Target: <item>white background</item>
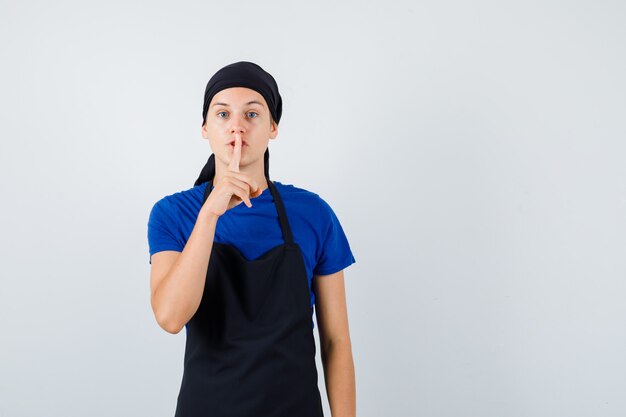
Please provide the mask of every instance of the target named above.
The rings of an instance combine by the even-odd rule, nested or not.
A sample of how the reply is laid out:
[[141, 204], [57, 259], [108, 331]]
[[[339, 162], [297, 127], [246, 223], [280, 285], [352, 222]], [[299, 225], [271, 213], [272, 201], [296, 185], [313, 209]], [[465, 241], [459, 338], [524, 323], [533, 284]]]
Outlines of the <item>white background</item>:
[[[191, 187], [211, 151], [199, 134], [205, 82], [222, 66], [241, 60], [255, 61], [276, 78], [285, 104], [277, 139], [271, 142], [271, 178], [320, 193], [338, 215], [357, 261], [345, 271], [350, 324], [357, 380], [358, 416], [626, 416], [626, 220], [626, 81], [626, 6], [620, 1], [480, 1], [289, 2], [43, 1], [0, 1], [0, 183], [1, 189], [0, 416], [172, 416], [182, 374], [185, 334], [169, 335], [156, 324], [150, 307], [147, 223], [150, 208], [161, 197]], [[330, 416], [318, 357], [325, 414]]]

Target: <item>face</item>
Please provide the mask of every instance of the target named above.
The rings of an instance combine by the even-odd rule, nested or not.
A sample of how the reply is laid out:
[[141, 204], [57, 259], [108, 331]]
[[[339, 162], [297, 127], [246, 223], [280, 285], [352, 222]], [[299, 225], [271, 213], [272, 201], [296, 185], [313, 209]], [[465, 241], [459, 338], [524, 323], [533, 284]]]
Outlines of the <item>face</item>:
[[217, 160], [221, 161], [225, 167], [229, 164], [233, 154], [235, 133], [240, 132], [242, 140], [240, 167], [260, 163], [263, 168], [263, 158], [270, 139], [274, 139], [278, 132], [276, 123], [272, 119], [267, 103], [261, 94], [254, 90], [243, 87], [232, 87], [220, 91], [214, 95], [209, 106], [204, 124], [202, 128], [202, 136], [209, 140], [210, 146]]

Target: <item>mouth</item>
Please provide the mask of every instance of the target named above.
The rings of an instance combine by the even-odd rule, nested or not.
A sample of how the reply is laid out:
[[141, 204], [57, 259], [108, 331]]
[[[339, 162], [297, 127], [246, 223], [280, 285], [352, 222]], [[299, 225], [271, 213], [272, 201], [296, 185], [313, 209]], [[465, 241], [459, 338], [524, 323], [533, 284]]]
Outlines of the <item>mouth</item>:
[[[233, 140], [228, 144], [229, 146], [234, 148], [235, 142], [235, 140]], [[244, 146], [248, 146], [247, 142], [244, 140], [242, 140], [242, 149]]]

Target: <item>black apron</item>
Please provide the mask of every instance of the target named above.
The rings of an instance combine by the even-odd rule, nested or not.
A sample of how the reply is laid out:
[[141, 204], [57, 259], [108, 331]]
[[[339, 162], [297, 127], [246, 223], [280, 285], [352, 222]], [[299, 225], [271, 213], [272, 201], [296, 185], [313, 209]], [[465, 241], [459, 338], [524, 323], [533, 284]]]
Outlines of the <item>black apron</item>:
[[[213, 242], [202, 300], [197, 311], [188, 323], [182, 382], [177, 400], [176, 417], [323, 417], [315, 358], [316, 350], [311, 320], [310, 291], [304, 261], [300, 248], [294, 242], [282, 200], [274, 184], [267, 178], [277, 211], [280, 225], [285, 243], [272, 248], [256, 259], [248, 261], [235, 246]], [[202, 205], [211, 193], [213, 179], [207, 185]]]

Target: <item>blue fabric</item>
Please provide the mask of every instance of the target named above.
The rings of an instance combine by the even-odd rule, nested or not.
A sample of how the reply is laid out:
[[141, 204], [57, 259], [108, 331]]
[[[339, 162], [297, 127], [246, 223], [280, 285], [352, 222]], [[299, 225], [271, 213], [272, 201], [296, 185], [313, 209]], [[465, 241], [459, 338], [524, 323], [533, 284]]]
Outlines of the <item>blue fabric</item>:
[[[291, 185], [272, 180], [282, 198], [295, 242], [299, 245], [303, 256], [308, 278], [312, 314], [315, 297], [311, 282], [314, 275], [328, 275], [339, 271], [356, 262], [343, 229], [337, 217], [329, 205], [317, 194]], [[274, 247], [284, 243], [276, 209], [270, 188], [266, 188], [261, 195], [251, 200], [251, 209], [242, 203], [225, 212], [218, 220], [215, 234], [214, 241], [231, 245], [237, 248], [247, 260], [255, 259]], [[170, 250], [182, 252], [195, 224], [202, 202], [203, 195], [208, 183], [206, 182], [187, 190], [168, 195], [155, 203], [149, 215], [148, 226], [149, 261], [151, 264], [151, 255], [159, 251]]]

